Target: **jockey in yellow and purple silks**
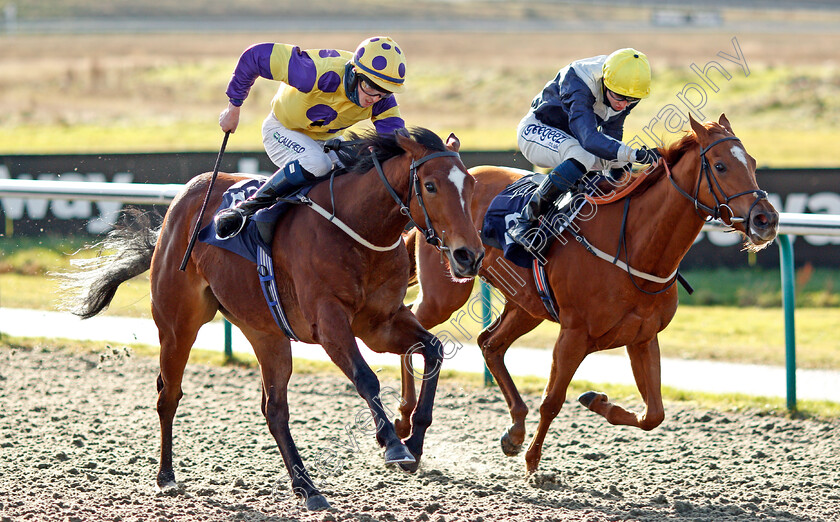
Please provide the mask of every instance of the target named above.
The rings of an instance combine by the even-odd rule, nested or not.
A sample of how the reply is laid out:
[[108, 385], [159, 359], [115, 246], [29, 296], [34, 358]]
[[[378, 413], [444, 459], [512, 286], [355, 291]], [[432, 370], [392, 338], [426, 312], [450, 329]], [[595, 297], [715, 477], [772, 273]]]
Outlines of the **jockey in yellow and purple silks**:
[[297, 46], [275, 43], [263, 43], [248, 47], [241, 56], [226, 91], [230, 103], [220, 116], [220, 126], [224, 132], [235, 132], [239, 122], [240, 108], [257, 78], [261, 77], [282, 82], [271, 103], [271, 111], [262, 125], [263, 142], [267, 153], [279, 169], [254, 195], [233, 208], [220, 211], [214, 218], [217, 236], [223, 239], [235, 236], [242, 230], [248, 217], [275, 202], [277, 198], [293, 188], [313, 183], [341, 165], [335, 151], [324, 152], [324, 141], [340, 136], [343, 131], [357, 122], [370, 119], [378, 133], [391, 133], [405, 127], [393, 93], [403, 92], [406, 73], [406, 60], [402, 50], [389, 36], [371, 37], [360, 43], [355, 52], [331, 49], [302, 50]]
[[635, 149], [622, 142], [624, 121], [631, 110], [650, 93], [651, 71], [646, 55], [632, 48], [624, 48], [607, 55], [578, 60], [561, 69], [534, 99], [527, 115], [522, 119], [517, 130], [519, 147], [524, 156], [535, 165], [553, 169], [537, 189], [508, 234], [515, 241], [531, 251], [531, 242], [536, 236], [528, 233], [539, 218], [560, 195], [573, 187], [588, 171], [608, 169], [631, 163], [656, 163], [660, 157], [657, 151], [646, 147]]

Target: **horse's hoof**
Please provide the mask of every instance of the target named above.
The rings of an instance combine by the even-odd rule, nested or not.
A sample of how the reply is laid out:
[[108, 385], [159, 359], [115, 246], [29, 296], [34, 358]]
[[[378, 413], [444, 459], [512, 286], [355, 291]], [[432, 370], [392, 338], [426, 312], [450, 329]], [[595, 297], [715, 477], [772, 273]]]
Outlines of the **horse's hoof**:
[[405, 439], [409, 437], [411, 429], [410, 421], [405, 421], [401, 418], [396, 418], [394, 421], [394, 425], [396, 432], [397, 436], [401, 439]]
[[331, 506], [325, 497], [321, 493], [305, 499], [305, 507], [310, 511], [316, 511], [325, 510], [331, 508]]
[[179, 488], [176, 482], [169, 482], [162, 484], [157, 484], [156, 488], [159, 493], [166, 495], [171, 495], [175, 494], [179, 492]]
[[175, 480], [175, 476], [174, 472], [170, 471], [168, 472], [162, 472], [158, 474], [156, 482], [156, 488], [158, 492], [165, 493], [172, 493], [178, 491], [178, 486]]
[[400, 442], [387, 449], [384, 454], [385, 462], [386, 465], [394, 464], [413, 463], [417, 461], [406, 446]]
[[513, 443], [509, 434], [509, 430], [505, 430], [500, 440], [503, 453], [507, 456], [516, 456], [521, 450], [522, 445], [520, 444], [518, 445]]
[[594, 391], [589, 391], [582, 394], [578, 397], [578, 401], [583, 405], [588, 408], [589, 408], [592, 403], [600, 394]]
[[400, 463], [400, 467], [404, 472], [412, 474], [416, 473], [419, 468], [419, 459], [409, 463]]

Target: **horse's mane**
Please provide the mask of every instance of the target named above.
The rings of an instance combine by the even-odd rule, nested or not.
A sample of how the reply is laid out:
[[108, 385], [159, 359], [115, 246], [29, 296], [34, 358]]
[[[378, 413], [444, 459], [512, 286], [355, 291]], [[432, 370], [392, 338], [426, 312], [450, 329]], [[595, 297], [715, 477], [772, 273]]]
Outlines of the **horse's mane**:
[[[692, 149], [698, 145], [698, 141], [696, 135], [692, 132], [687, 132], [681, 139], [667, 147], [661, 147], [657, 149], [667, 164], [671, 166], [675, 165], [684, 156], [686, 152]], [[646, 174], [637, 174], [646, 176], [646, 180], [642, 181], [633, 191], [629, 196], [634, 197], [643, 193], [665, 176], [666, 172], [665, 166], [661, 164], [652, 171]]]
[[[679, 162], [686, 153], [699, 145], [696, 134], [692, 131], [687, 131], [685, 135], [679, 140], [668, 147], [660, 147], [658, 150], [667, 164], [672, 166]], [[666, 173], [665, 167], [660, 164], [651, 172], [646, 174], [647, 180], [643, 181], [630, 195], [630, 197], [637, 196], [645, 191], [652, 186], [663, 177]], [[728, 132], [723, 126], [716, 122], [708, 122], [703, 126], [711, 132], [718, 132], [726, 135]]]
[[[380, 134], [373, 130], [369, 130], [360, 135], [348, 132], [347, 139], [353, 141], [360, 140], [361, 144], [355, 145], [353, 154], [342, 157], [345, 166], [350, 173], [364, 173], [374, 168], [370, 152], [372, 149], [380, 163], [397, 156], [404, 154], [405, 150], [400, 147], [394, 134]], [[409, 130], [409, 135], [420, 144], [432, 151], [445, 151], [446, 147], [440, 137], [430, 130], [419, 127], [414, 127]]]

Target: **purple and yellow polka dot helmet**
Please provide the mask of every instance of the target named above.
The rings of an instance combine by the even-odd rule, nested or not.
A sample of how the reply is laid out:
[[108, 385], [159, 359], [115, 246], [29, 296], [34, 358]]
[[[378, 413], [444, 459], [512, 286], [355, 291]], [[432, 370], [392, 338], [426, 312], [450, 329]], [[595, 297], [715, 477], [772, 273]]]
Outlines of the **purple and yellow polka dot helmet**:
[[355, 52], [353, 62], [358, 72], [368, 78], [380, 88], [385, 91], [396, 93], [403, 93], [406, 70], [406, 62], [404, 53], [394, 40], [386, 36], [375, 36], [360, 43]]

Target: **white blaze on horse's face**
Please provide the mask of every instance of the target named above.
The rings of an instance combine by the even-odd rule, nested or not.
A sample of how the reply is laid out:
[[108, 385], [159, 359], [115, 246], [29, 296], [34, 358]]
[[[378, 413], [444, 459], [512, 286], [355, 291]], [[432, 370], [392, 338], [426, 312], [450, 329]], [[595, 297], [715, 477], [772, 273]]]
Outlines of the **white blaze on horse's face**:
[[453, 166], [450, 171], [449, 176], [449, 180], [455, 185], [458, 190], [462, 202], [462, 206], [466, 212], [467, 209], [467, 203], [464, 198], [464, 192], [463, 192], [466, 179], [466, 173], [465, 173], [455, 166]]
[[731, 150], [732, 155], [743, 164], [749, 172], [749, 167], [746, 156], [745, 151], [741, 147], [736, 145], [732, 145]]

